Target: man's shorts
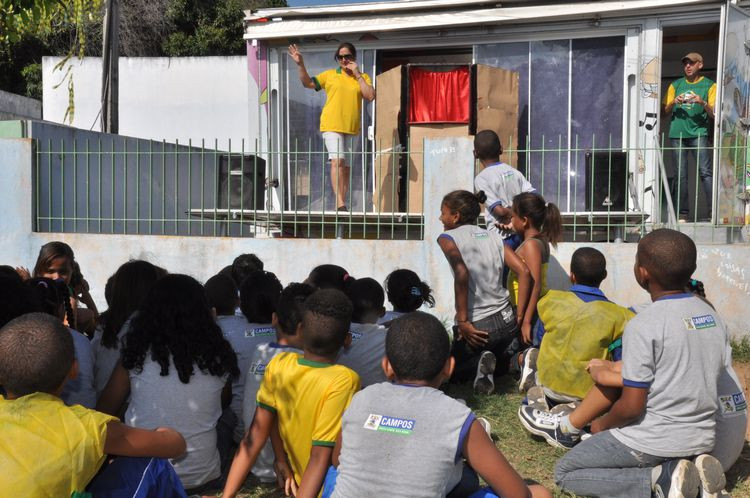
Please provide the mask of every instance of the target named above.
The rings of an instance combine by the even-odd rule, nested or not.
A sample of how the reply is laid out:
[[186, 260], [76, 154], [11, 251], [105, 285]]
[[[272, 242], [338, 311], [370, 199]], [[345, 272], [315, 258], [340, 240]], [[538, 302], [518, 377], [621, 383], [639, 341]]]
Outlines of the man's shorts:
[[347, 163], [351, 163], [353, 154], [359, 151], [360, 139], [360, 135], [347, 134], [327, 131], [322, 133], [326, 148], [329, 155], [329, 159], [348, 159]]

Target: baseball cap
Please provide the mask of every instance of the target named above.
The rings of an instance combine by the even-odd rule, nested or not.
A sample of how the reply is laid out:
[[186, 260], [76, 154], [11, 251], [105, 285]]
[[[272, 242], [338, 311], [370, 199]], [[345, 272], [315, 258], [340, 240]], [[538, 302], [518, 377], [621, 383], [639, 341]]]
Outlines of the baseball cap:
[[691, 61], [692, 62], [703, 62], [703, 57], [698, 53], [692, 52], [687, 54], [680, 60], [684, 63], [686, 59]]

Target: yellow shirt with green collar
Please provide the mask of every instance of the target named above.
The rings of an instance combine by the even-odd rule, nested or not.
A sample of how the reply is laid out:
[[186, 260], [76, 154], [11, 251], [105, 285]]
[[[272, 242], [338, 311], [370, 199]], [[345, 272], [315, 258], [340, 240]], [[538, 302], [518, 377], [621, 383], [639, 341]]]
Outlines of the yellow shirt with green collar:
[[[320, 132], [336, 132], [346, 134], [358, 134], [360, 130], [360, 117], [363, 97], [358, 79], [348, 74], [340, 68], [327, 70], [312, 78], [316, 91], [325, 90], [327, 98], [320, 117]], [[366, 83], [371, 86], [371, 78], [365, 73], [359, 73]]]
[[72, 493], [84, 491], [89, 482], [98, 471], [105, 459], [104, 448], [107, 431], [107, 423], [117, 418], [77, 405], [66, 406], [59, 397], [44, 393], [35, 393], [10, 400], [0, 397], [0, 487], [4, 496], [43, 497], [70, 497]]
[[341, 427], [341, 419], [355, 392], [359, 391], [360, 381], [358, 375], [348, 368], [340, 365], [310, 361], [298, 353], [289, 352], [276, 355], [267, 366], [263, 380], [257, 395], [258, 406], [273, 412], [277, 415], [279, 431], [296, 480], [300, 483], [313, 446], [324, 446], [333, 447]]
[[715, 110], [716, 92], [716, 83], [701, 75], [694, 82], [690, 82], [684, 77], [672, 82], [669, 86], [663, 102], [665, 106], [675, 103], [672, 109], [669, 138], [692, 138], [709, 135], [709, 118], [707, 112], [701, 105], [692, 102], [674, 103], [676, 97], [698, 95]]

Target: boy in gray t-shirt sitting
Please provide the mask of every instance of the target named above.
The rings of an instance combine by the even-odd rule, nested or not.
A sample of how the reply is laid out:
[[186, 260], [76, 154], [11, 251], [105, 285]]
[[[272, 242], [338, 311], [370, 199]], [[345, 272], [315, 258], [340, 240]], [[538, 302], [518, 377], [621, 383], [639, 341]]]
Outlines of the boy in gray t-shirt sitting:
[[696, 246], [688, 236], [674, 230], [658, 229], [645, 236], [638, 245], [634, 272], [638, 284], [649, 292], [653, 303], [628, 322], [623, 336], [622, 393], [607, 415], [591, 423], [593, 436], [579, 444], [558, 461], [555, 472], [558, 486], [579, 495], [623, 497], [690, 497], [696, 496], [707, 471], [720, 473], [722, 469], [698, 469], [694, 463], [685, 459], [711, 451], [714, 445], [717, 404], [717, 382], [726, 362], [728, 335], [723, 323], [710, 305], [684, 290], [696, 266]]
[[[375, 384], [355, 394], [342, 419], [342, 430], [334, 448], [333, 463], [339, 468], [329, 470], [323, 492], [324, 496], [340, 497], [388, 496], [393, 497], [444, 497], [459, 485], [463, 497], [479, 490], [479, 483], [475, 471], [480, 474], [495, 492], [507, 498], [527, 496], [549, 497], [549, 492], [540, 486], [528, 487], [493, 443], [470, 409], [437, 389], [451, 374], [454, 365], [448, 335], [438, 319], [425, 313], [412, 312], [394, 320], [386, 336], [386, 356], [382, 361], [383, 370], [391, 381]], [[464, 457], [470, 467], [464, 467]]]

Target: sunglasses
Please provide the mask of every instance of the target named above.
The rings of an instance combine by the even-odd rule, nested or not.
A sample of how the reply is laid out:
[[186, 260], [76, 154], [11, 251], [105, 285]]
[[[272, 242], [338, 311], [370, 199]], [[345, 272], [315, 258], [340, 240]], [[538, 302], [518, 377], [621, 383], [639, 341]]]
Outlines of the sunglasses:
[[339, 60], [355, 60], [355, 57], [351, 54], [344, 54], [342, 55], [336, 55], [336, 59]]

